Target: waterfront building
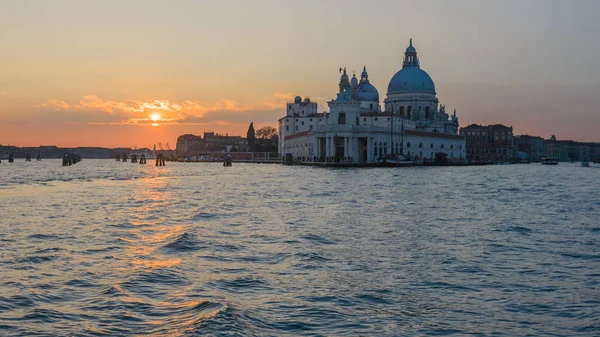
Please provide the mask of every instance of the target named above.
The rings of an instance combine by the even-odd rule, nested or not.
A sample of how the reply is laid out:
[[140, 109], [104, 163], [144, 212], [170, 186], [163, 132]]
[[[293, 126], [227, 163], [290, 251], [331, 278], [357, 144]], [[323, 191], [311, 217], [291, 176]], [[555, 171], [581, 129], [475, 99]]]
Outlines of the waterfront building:
[[562, 162], [575, 162], [573, 161], [587, 162], [600, 159], [600, 143], [591, 143], [579, 142], [571, 140], [557, 140], [555, 136], [550, 139], [544, 141], [544, 145], [546, 156], [556, 158]]
[[526, 159], [530, 162], [540, 162], [542, 158], [546, 157], [544, 150], [544, 138], [537, 136], [523, 135], [514, 136], [514, 141], [518, 154], [524, 154], [524, 158], [521, 159]]
[[244, 152], [249, 151], [247, 139], [240, 136], [230, 136], [227, 134], [224, 135], [212, 132], [204, 132], [204, 137], [191, 134], [180, 135], [177, 140], [176, 151], [176, 156], [179, 158], [183, 158], [202, 155], [235, 151], [236, 152]]
[[204, 142], [202, 137], [196, 135], [190, 134], [185, 134], [177, 137], [176, 148], [176, 156], [179, 158], [183, 158], [185, 157], [198, 155], [202, 153], [204, 149]]
[[516, 154], [513, 140], [513, 128], [505, 126], [501, 124], [487, 125], [482, 125], [472, 124], [460, 129], [460, 134], [466, 137], [466, 153], [467, 161], [472, 162], [487, 162], [491, 163], [506, 162], [513, 160]]
[[224, 135], [212, 132], [204, 132], [204, 139], [205, 151], [210, 152], [228, 152], [232, 151], [239, 152], [245, 152], [249, 150], [247, 139], [240, 136], [229, 136], [227, 133]]
[[440, 105], [436, 95], [435, 86], [430, 76], [421, 68], [417, 53], [411, 41], [406, 50], [402, 67], [390, 80], [382, 110], [378, 91], [370, 82], [366, 67], [364, 66], [359, 80], [354, 74], [350, 80], [345, 68], [340, 70], [341, 75], [336, 98], [328, 102], [329, 112], [318, 112], [317, 105], [308, 98], [296, 97], [293, 102], [286, 105], [286, 115], [279, 119], [279, 151], [282, 155], [290, 153], [298, 161], [327, 161], [361, 163], [376, 163], [390, 153], [407, 155], [419, 162], [442, 156], [451, 161], [465, 161], [465, 140], [463, 136], [458, 135], [458, 120], [455, 110], [452, 116], [447, 114], [444, 105]]

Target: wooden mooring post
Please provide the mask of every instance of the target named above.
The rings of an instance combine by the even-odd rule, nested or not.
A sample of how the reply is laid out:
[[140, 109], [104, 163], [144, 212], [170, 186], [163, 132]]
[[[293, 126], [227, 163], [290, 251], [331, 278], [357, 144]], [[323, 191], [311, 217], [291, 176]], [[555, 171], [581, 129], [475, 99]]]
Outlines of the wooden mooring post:
[[156, 166], [165, 166], [165, 162], [166, 162], [163, 154], [158, 154], [156, 160]]
[[36, 160], [37, 161], [41, 161], [41, 154], [38, 153]]
[[138, 162], [137, 157], [138, 156], [134, 154], [132, 155], [131, 156], [131, 163], [136, 163]]
[[128, 158], [127, 154], [123, 154], [122, 156], [122, 160], [123, 162], [127, 162]]
[[26, 161], [29, 162], [31, 161], [31, 156], [28, 152], [26, 155]]
[[81, 161], [81, 157], [80, 155], [66, 152], [63, 157], [63, 160], [62, 165], [65, 166], [70, 166], [75, 164]]
[[141, 164], [146, 164], [146, 158], [145, 154], [141, 154], [139, 162]]
[[8, 158], [8, 162], [11, 163], [15, 162], [14, 161], [14, 154], [10, 153], [12, 154], [9, 154]]

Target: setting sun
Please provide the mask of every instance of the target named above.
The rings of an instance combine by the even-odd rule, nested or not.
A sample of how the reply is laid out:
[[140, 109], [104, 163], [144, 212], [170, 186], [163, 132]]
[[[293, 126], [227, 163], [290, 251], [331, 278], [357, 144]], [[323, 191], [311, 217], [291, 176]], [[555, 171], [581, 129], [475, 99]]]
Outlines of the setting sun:
[[157, 121], [160, 120], [161, 116], [157, 113], [152, 114], [150, 115], [150, 119], [153, 121]]

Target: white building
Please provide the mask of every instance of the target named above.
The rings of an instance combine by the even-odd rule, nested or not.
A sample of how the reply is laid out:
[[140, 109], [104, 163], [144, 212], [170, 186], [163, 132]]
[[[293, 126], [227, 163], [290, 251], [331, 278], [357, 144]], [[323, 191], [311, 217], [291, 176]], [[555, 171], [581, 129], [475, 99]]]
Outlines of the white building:
[[389, 154], [398, 154], [407, 155], [420, 162], [442, 156], [452, 161], [465, 161], [465, 138], [458, 135], [458, 120], [455, 109], [454, 115], [449, 116], [436, 97], [435, 86], [430, 76], [420, 68], [416, 50], [412, 45], [412, 38], [410, 44], [406, 50], [402, 69], [393, 76], [388, 85], [387, 96], [383, 101], [385, 110], [381, 110], [378, 91], [369, 81], [366, 66], [363, 70], [360, 81], [354, 75], [350, 81], [344, 67], [340, 80], [337, 98], [328, 102], [330, 113], [318, 112], [316, 103], [307, 98], [296, 97], [293, 103], [288, 103], [286, 116], [279, 120], [279, 150], [281, 154], [291, 153], [295, 159], [305, 161], [328, 161], [362, 163], [376, 163]]

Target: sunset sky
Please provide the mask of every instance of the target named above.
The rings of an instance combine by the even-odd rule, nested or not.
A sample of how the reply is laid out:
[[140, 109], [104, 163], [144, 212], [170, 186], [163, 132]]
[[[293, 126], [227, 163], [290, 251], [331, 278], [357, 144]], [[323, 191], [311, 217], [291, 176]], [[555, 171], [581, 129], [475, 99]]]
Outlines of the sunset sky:
[[600, 7], [600, 0], [561, 1], [541, 0], [462, 1], [334, 0], [303, 1], [269, 0], [242, 1], [58, 0], [48, 1], [0, 0], [0, 144], [24, 146], [54, 145], [63, 146], [150, 147], [156, 143], [169, 143], [174, 147], [177, 136], [186, 133], [202, 134], [205, 130], [244, 136], [251, 121], [257, 126], [274, 125], [285, 112], [284, 103], [296, 95], [309, 96], [319, 103], [319, 110], [327, 110], [326, 102], [336, 96], [339, 66], [360, 73], [364, 64], [383, 101], [390, 78], [401, 68], [403, 54], [412, 36], [422, 67], [434, 80], [439, 100], [450, 111], [457, 109], [460, 125], [498, 123], [513, 126], [515, 133], [589, 141], [600, 141]]

